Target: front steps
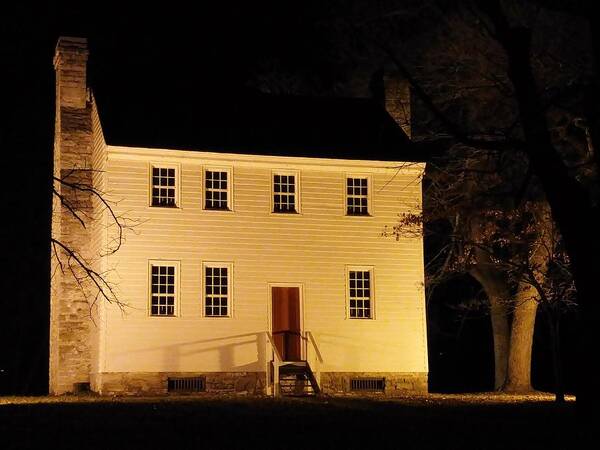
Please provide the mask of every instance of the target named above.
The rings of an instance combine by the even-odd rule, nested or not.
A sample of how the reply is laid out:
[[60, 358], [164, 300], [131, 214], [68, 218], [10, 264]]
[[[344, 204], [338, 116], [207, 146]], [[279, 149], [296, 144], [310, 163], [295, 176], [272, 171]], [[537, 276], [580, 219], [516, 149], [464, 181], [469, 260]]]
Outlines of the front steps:
[[300, 397], [307, 396], [314, 396], [320, 394], [320, 389], [312, 371], [307, 361], [283, 361], [279, 368], [279, 393], [283, 396], [296, 396]]

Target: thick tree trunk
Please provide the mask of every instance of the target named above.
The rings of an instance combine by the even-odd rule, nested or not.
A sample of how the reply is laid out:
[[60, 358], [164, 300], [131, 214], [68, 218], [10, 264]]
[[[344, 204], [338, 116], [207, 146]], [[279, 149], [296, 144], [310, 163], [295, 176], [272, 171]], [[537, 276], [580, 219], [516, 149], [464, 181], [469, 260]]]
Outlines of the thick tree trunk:
[[510, 349], [508, 361], [508, 373], [507, 382], [504, 390], [512, 392], [526, 392], [532, 390], [531, 379], [531, 372], [533, 341], [537, 309], [540, 302], [546, 298], [542, 287], [546, 278], [549, 261], [555, 249], [556, 234], [548, 203], [543, 200], [539, 200], [529, 204], [536, 225], [536, 237], [529, 247], [527, 264], [528, 272], [520, 282], [513, 301], [514, 309], [512, 323]]
[[511, 325], [510, 347], [508, 358], [508, 366], [507, 379], [503, 390], [509, 392], [526, 392], [532, 390], [531, 379], [531, 371], [533, 340], [535, 325], [536, 313], [538, 305], [538, 296], [536, 290], [530, 285], [523, 283], [514, 297], [514, 302], [513, 317]]
[[501, 390], [506, 382], [510, 341], [509, 310], [507, 303], [510, 297], [509, 289], [505, 279], [502, 276], [493, 266], [488, 254], [480, 250], [476, 250], [476, 257], [477, 264], [471, 269], [470, 273], [481, 285], [487, 294], [490, 304], [494, 351], [494, 390]]
[[494, 389], [498, 391], [502, 389], [507, 378], [508, 363], [508, 359], [510, 344], [510, 334], [508, 310], [505, 296], [508, 292], [505, 286], [499, 286], [499, 290], [497, 294], [491, 295], [489, 298], [491, 306], [491, 318], [494, 347]]

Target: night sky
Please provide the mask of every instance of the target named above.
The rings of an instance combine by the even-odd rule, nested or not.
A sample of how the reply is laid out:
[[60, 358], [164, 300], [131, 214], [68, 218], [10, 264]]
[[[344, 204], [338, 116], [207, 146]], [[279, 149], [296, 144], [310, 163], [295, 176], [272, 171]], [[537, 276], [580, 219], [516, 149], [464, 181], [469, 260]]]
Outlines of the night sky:
[[[110, 8], [100, 1], [97, 8], [89, 11], [82, 0], [66, 7], [53, 4], [3, 6], [4, 11], [0, 20], [2, 68], [2, 121], [0, 125], [0, 148], [5, 158], [2, 198], [5, 207], [2, 222], [3, 258], [0, 334], [3, 344], [0, 357], [0, 393], [43, 393], [47, 391], [48, 327], [50, 177], [54, 120], [54, 78], [52, 59], [57, 38], [61, 35], [87, 37], [90, 45], [89, 82], [103, 88], [104, 99], [113, 95], [152, 96], [168, 95], [185, 97], [192, 90], [202, 101], [199, 114], [208, 116], [211, 109], [255, 95], [259, 90], [282, 94], [282, 85], [290, 86], [293, 94], [368, 96], [364, 81], [355, 81], [363, 68], [335, 55], [333, 31], [328, 27], [331, 11], [319, 2], [287, 2], [279, 1], [214, 2], [217, 6], [195, 1], [194, 8], [147, 4]], [[493, 384], [493, 359], [489, 316], [475, 314], [461, 320], [449, 305], [430, 307], [430, 359], [432, 388], [450, 391], [490, 390]], [[550, 365], [541, 343], [535, 352], [534, 382], [549, 390], [551, 382], [544, 374]], [[448, 292], [476, 294], [478, 287], [460, 282]], [[281, 83], [290, 74], [298, 74], [299, 83]]]

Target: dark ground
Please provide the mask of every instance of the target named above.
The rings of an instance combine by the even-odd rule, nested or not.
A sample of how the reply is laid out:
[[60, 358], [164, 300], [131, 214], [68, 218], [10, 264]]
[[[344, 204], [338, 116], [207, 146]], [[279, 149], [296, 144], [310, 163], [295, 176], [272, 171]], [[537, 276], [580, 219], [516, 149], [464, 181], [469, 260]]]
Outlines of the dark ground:
[[75, 449], [155, 449], [222, 448], [233, 449], [270, 448], [335, 449], [370, 448], [467, 450], [472, 449], [567, 449], [588, 448], [592, 437], [577, 428], [574, 401], [561, 405], [554, 404], [549, 396], [536, 395], [525, 397], [494, 395], [437, 395], [393, 400], [338, 398], [305, 399], [231, 398], [222, 399], [185, 397], [100, 399], [95, 397], [31, 398], [0, 397], [0, 448], [5, 450], [38, 448]]

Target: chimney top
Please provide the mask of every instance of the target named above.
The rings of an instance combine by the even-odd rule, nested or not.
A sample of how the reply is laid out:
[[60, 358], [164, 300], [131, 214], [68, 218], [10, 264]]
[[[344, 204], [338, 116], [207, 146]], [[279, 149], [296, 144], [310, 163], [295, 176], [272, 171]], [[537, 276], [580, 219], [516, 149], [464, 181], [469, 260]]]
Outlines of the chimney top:
[[385, 98], [384, 100], [385, 108], [392, 117], [410, 139], [412, 134], [411, 90], [409, 82], [402, 77], [399, 73], [388, 73], [383, 76], [384, 91]]
[[76, 46], [78, 47], [87, 48], [87, 38], [79, 37], [64, 36], [60, 36], [58, 39], [57, 47], [70, 46]]
[[68, 55], [71, 57], [82, 57], [83, 62], [87, 61], [88, 53], [88, 49], [87, 38], [77, 37], [60, 36], [57, 43], [55, 52], [54, 63], [55, 68], [63, 62], [61, 58], [62, 55]]
[[57, 104], [62, 107], [85, 108], [88, 100], [86, 75], [88, 55], [87, 39], [75, 37], [60, 37], [57, 43], [54, 59], [54, 66], [56, 73], [56, 96]]

